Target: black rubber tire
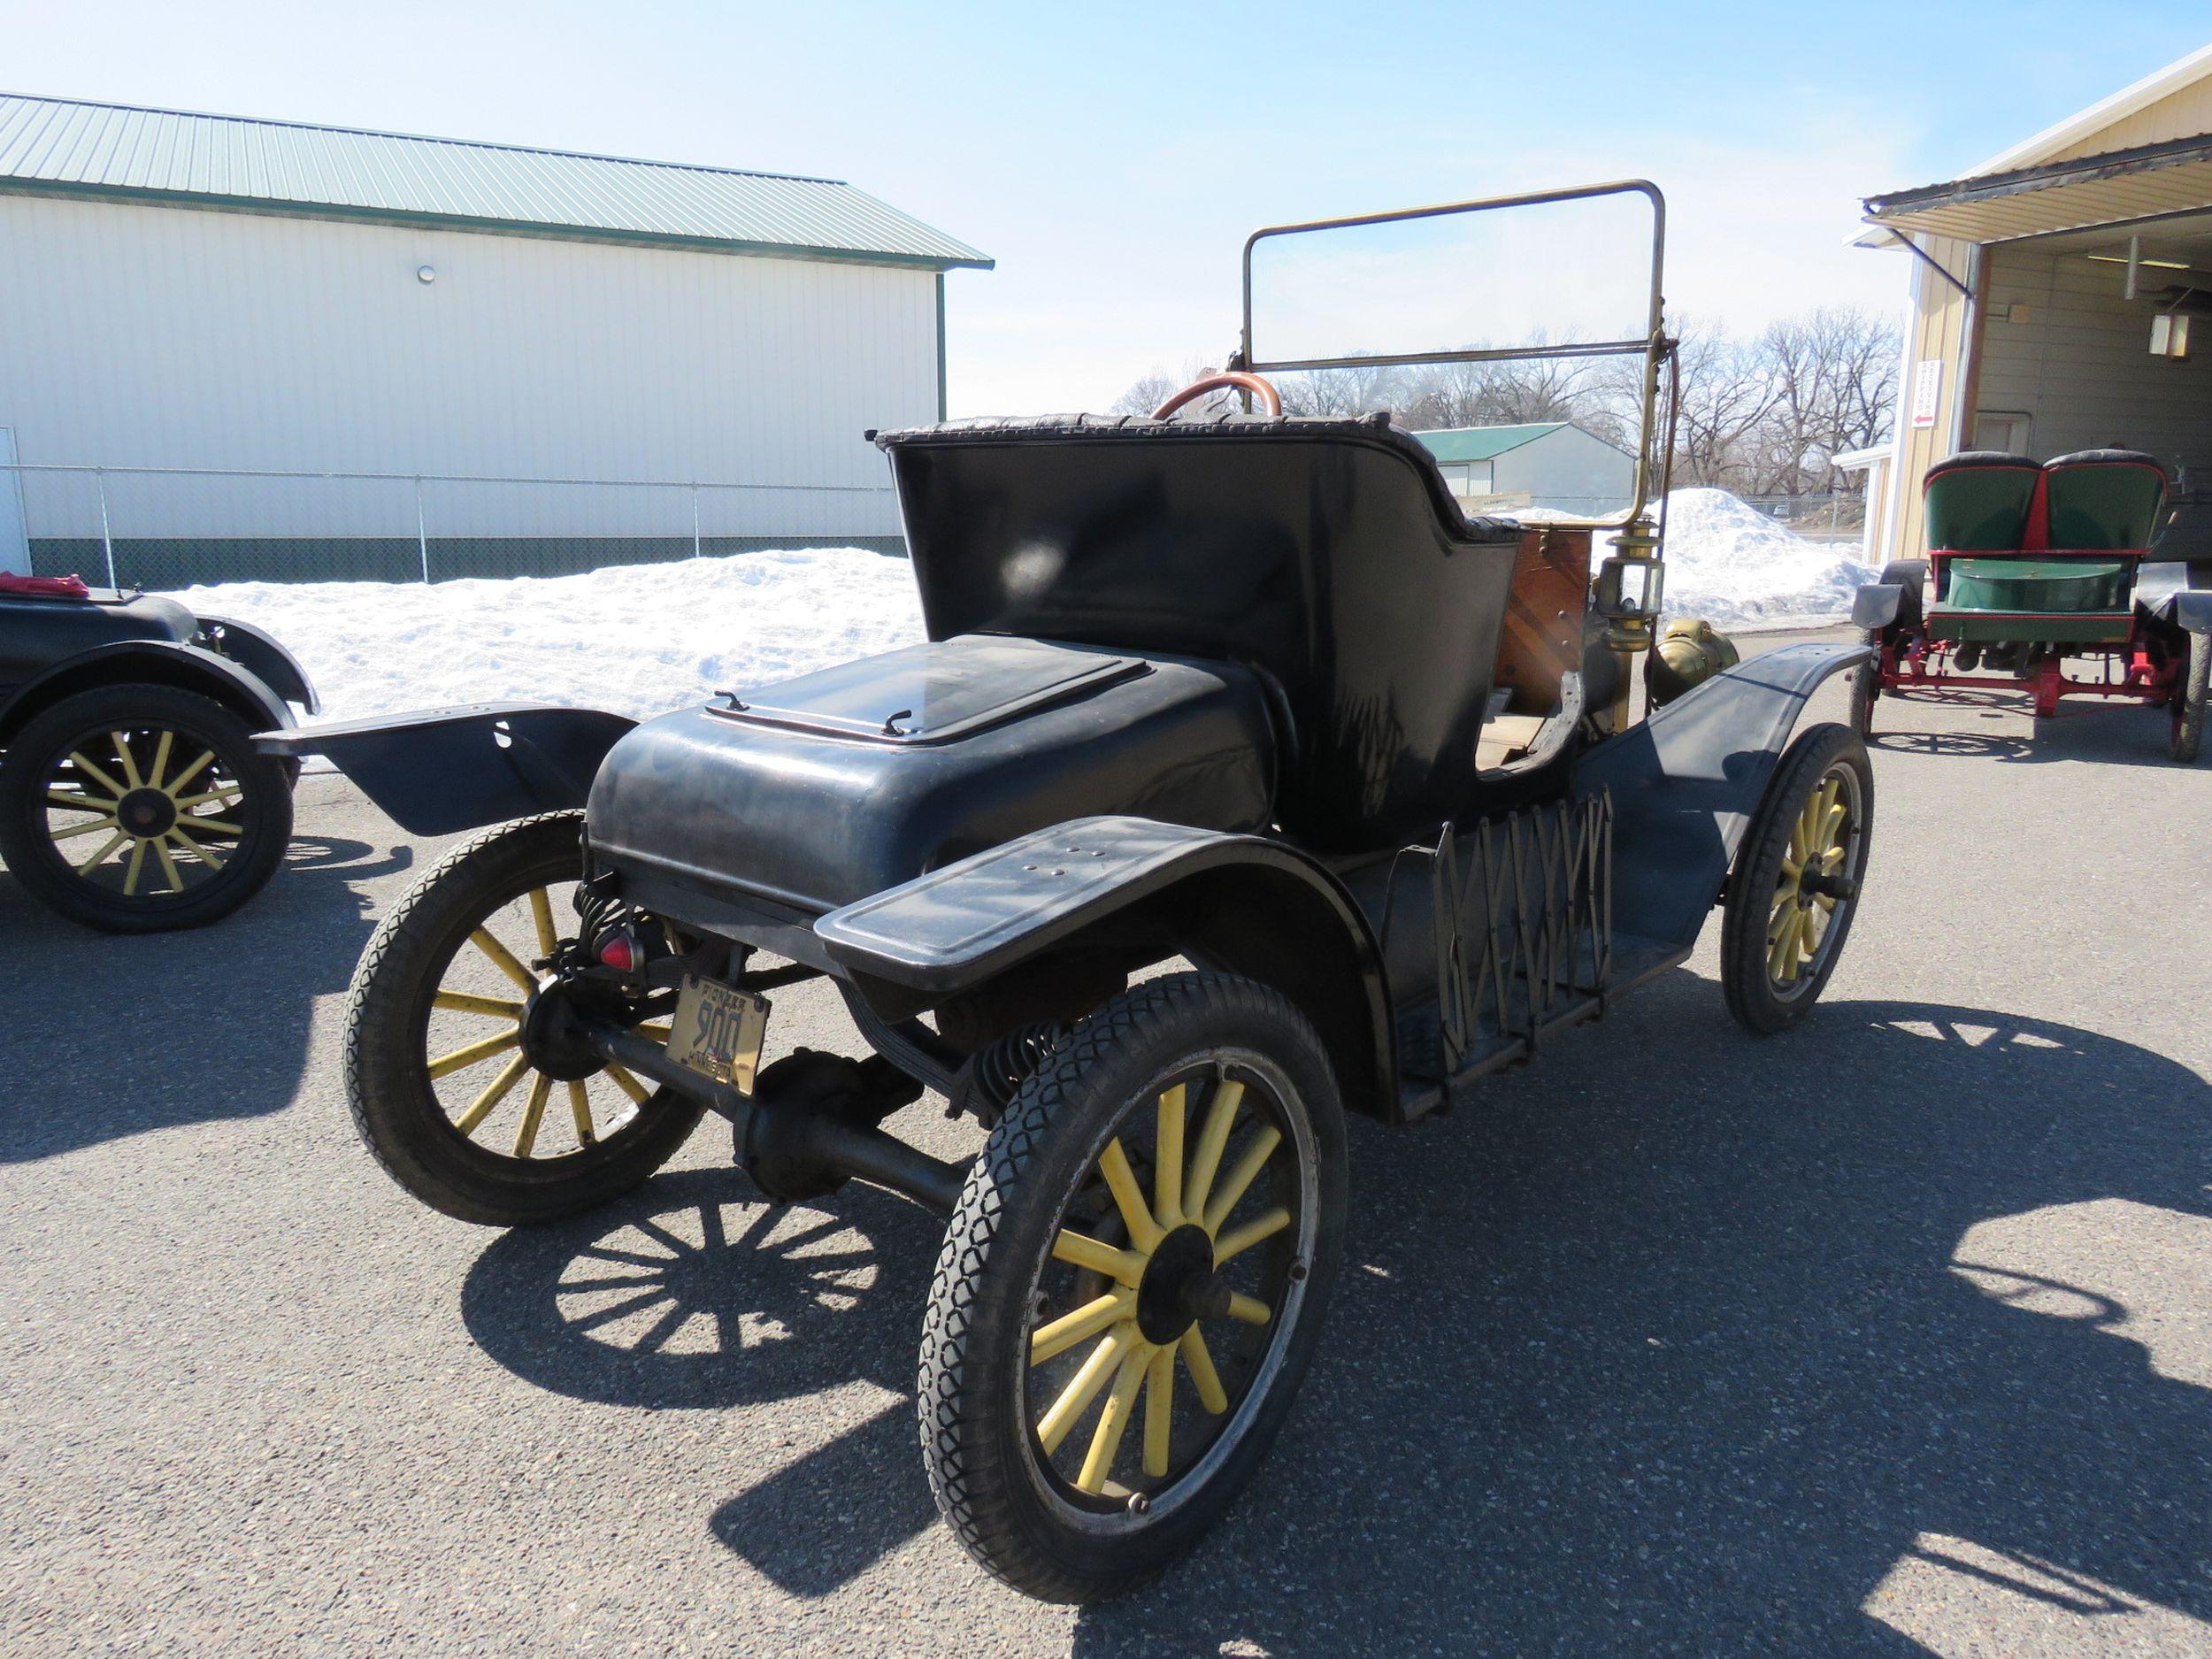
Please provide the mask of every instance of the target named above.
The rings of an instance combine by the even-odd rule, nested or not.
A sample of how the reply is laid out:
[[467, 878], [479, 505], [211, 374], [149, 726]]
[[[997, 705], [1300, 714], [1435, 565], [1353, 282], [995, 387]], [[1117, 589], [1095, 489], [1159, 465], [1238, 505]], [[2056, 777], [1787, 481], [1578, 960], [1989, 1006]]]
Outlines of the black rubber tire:
[[2206, 721], [2208, 688], [2212, 690], [2212, 634], [2191, 634], [2188, 637], [2187, 660], [2173, 710], [2170, 749], [2172, 760], [2184, 764], [2194, 764], [2200, 755]]
[[1855, 667], [1849, 677], [1848, 694], [1850, 698], [1849, 726], [1863, 740], [1873, 736], [1873, 710], [1881, 692], [1879, 657], [1881, 641], [1878, 634], [1868, 641], [1878, 655]]
[[[1307, 1020], [1275, 989], [1232, 975], [1186, 972], [1145, 982], [1113, 999], [1077, 1026], [1022, 1087], [971, 1171], [937, 1265], [923, 1333], [917, 1395], [920, 1436], [928, 1477], [941, 1512], [973, 1557], [994, 1575], [1033, 1597], [1067, 1603], [1097, 1600], [1127, 1588], [1187, 1551], [1223, 1514], [1256, 1471], [1287, 1415], [1317, 1339], [1343, 1247], [1346, 1205], [1345, 1133], [1340, 1092], [1324, 1046]], [[1111, 1521], [1112, 1531], [1080, 1530], [1054, 1512], [1033, 1473], [1021, 1379], [1026, 1353], [1025, 1318], [1039, 1263], [1049, 1248], [1064, 1203], [1130, 1104], [1194, 1057], [1224, 1054], [1264, 1055], [1286, 1080], [1311, 1132], [1318, 1199], [1303, 1296], [1272, 1378], [1217, 1471], [1168, 1507]]]
[[1854, 879], [1863, 884], [1874, 813], [1873, 774], [1863, 738], [1844, 725], [1832, 722], [1813, 726], [1799, 735], [1782, 757], [1744, 838], [1728, 883], [1722, 940], [1721, 976], [1728, 1010], [1744, 1028], [1757, 1035], [1773, 1034], [1797, 1024], [1810, 1012], [1841, 956], [1858, 907], [1858, 898], [1839, 901], [1839, 919], [1831, 924], [1819, 964], [1786, 998], [1777, 991], [1769, 975], [1766, 933], [1793, 824], [1818, 782], [1839, 762], [1855, 772], [1860, 804]]
[[515, 1158], [495, 1153], [460, 1134], [442, 1108], [426, 1073], [425, 1041], [431, 1002], [446, 968], [479, 920], [533, 888], [574, 879], [579, 872], [582, 814], [568, 810], [518, 820], [486, 832], [451, 852], [414, 885], [373, 934], [352, 980], [344, 1043], [344, 1079], [349, 1107], [363, 1142], [394, 1179], [424, 1203], [457, 1219], [496, 1227], [542, 1224], [588, 1210], [641, 1184], [683, 1146], [704, 1109], [665, 1089], [657, 1089], [618, 1133], [597, 1145], [555, 1158]]
[[[240, 908], [264, 887], [280, 864], [293, 831], [292, 780], [281, 760], [256, 752], [248, 725], [224, 705], [196, 693], [154, 684], [123, 684], [82, 692], [63, 699], [30, 719], [11, 741], [0, 766], [0, 857], [34, 898], [65, 918], [107, 933], [143, 933], [189, 928], [212, 924]], [[47, 833], [45, 795], [53, 769], [69, 752], [104, 733], [128, 726], [168, 729], [214, 753], [244, 787], [237, 807], [242, 831], [218, 872], [177, 894], [124, 896], [78, 876]]]

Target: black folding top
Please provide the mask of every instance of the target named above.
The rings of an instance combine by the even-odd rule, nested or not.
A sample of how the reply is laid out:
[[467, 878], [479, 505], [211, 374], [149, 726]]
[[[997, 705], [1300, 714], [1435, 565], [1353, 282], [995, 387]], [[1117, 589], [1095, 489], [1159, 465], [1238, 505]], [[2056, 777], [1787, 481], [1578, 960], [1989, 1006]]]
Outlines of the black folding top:
[[1289, 442], [1356, 442], [1380, 446], [1413, 463], [1422, 472], [1433, 505], [1447, 525], [1465, 524], [1470, 539], [1493, 542], [1518, 534], [1518, 522], [1508, 518], [1466, 516], [1445, 482], [1433, 453], [1415, 436], [1397, 426], [1386, 411], [1351, 418], [1225, 414], [1206, 419], [1158, 420], [1148, 417], [1057, 414], [1018, 418], [983, 418], [871, 434], [872, 440], [884, 450], [911, 444], [998, 443], [1076, 439], [1164, 441], [1268, 439]]

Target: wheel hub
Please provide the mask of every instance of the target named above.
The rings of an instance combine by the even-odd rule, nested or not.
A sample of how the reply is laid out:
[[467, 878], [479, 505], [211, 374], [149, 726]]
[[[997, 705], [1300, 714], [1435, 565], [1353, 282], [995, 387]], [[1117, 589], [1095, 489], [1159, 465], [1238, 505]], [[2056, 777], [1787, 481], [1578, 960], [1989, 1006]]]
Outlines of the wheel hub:
[[526, 1000], [521, 1024], [520, 1047], [534, 1069], [558, 1081], [575, 1081], [588, 1078], [603, 1069], [605, 1062], [588, 1043], [583, 1010], [579, 1008], [572, 988], [558, 979], [544, 981]]
[[1161, 1346], [1178, 1340], [1185, 1330], [1202, 1318], [1220, 1318], [1226, 1314], [1229, 1290], [1216, 1276], [1212, 1240], [1201, 1225], [1186, 1224], [1166, 1233], [1154, 1248], [1138, 1286], [1137, 1323], [1146, 1340]]
[[118, 826], [131, 836], [142, 840], [162, 837], [176, 824], [179, 814], [173, 799], [164, 790], [153, 787], [139, 787], [125, 793], [115, 809]]

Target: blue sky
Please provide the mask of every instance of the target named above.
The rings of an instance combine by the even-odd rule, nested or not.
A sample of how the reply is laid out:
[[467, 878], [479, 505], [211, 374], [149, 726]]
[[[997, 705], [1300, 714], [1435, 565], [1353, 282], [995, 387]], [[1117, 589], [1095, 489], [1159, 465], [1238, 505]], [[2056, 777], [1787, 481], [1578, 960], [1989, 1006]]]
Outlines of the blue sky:
[[949, 278], [950, 389], [955, 413], [1102, 406], [1138, 374], [1225, 349], [1236, 328], [1238, 246], [1254, 225], [1628, 174], [1655, 178], [1672, 203], [1669, 292], [1673, 306], [1754, 329], [1772, 316], [1822, 302], [1896, 304], [1904, 288], [1901, 257], [1846, 249], [1862, 195], [1945, 179], [2212, 39], [2203, 0], [2106, 0], [2087, 27], [2078, 3], [1985, 4], [1340, 4], [889, 5], [264, 4], [0, 1], [0, 88], [843, 177], [987, 250], [1000, 268]]

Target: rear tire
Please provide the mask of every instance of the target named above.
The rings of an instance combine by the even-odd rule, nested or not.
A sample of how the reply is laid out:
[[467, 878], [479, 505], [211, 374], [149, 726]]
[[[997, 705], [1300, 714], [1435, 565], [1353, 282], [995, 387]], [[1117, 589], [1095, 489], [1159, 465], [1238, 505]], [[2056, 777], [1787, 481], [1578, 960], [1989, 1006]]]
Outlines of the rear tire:
[[1311, 1025], [1274, 989], [1232, 975], [1183, 973], [1148, 981], [1113, 999], [1076, 1027], [1025, 1082], [971, 1171], [938, 1263], [925, 1325], [917, 1394], [923, 1455], [940, 1510], [976, 1561], [1017, 1589], [1050, 1601], [1087, 1601], [1123, 1590], [1190, 1548], [1250, 1481], [1286, 1417], [1316, 1343], [1341, 1252], [1346, 1214], [1345, 1135], [1339, 1087]]
[[2208, 687], [2212, 687], [2212, 635], [2196, 633], [2189, 634], [2187, 661], [2173, 708], [2170, 752], [2176, 763], [2193, 764], [2199, 757], [2206, 720]]
[[[550, 1222], [592, 1209], [641, 1184], [683, 1146], [703, 1109], [664, 1088], [649, 1090], [616, 1067], [569, 1086], [531, 1069], [511, 1035], [518, 1020], [486, 1004], [510, 1001], [518, 1010], [531, 994], [513, 980], [539, 949], [504, 922], [505, 939], [485, 925], [518, 901], [529, 900], [541, 918], [555, 913], [549, 890], [580, 875], [582, 814], [572, 810], [519, 820], [483, 833], [449, 854], [411, 889], [374, 934], [353, 979], [345, 1040], [344, 1074], [349, 1106], [362, 1141], [399, 1185], [428, 1206], [461, 1220], [499, 1227]], [[460, 1080], [444, 1101], [431, 1073], [433, 1004], [439, 1009], [454, 1008], [459, 1030], [438, 1038], [439, 1064], [479, 1047], [485, 1054], [445, 1073]], [[490, 989], [448, 990], [464, 953], [483, 953], [476, 934], [488, 931], [511, 960], [485, 956]]]
[[[1862, 737], [1839, 724], [1824, 722], [1800, 734], [1782, 757], [1745, 837], [1730, 878], [1722, 940], [1722, 982], [1730, 1012], [1747, 1031], [1765, 1036], [1787, 1029], [1809, 1014], [1839, 959], [1855, 912], [1870, 843], [1874, 800], [1872, 772]], [[1809, 882], [1847, 881], [1847, 895], [1820, 892]]]

